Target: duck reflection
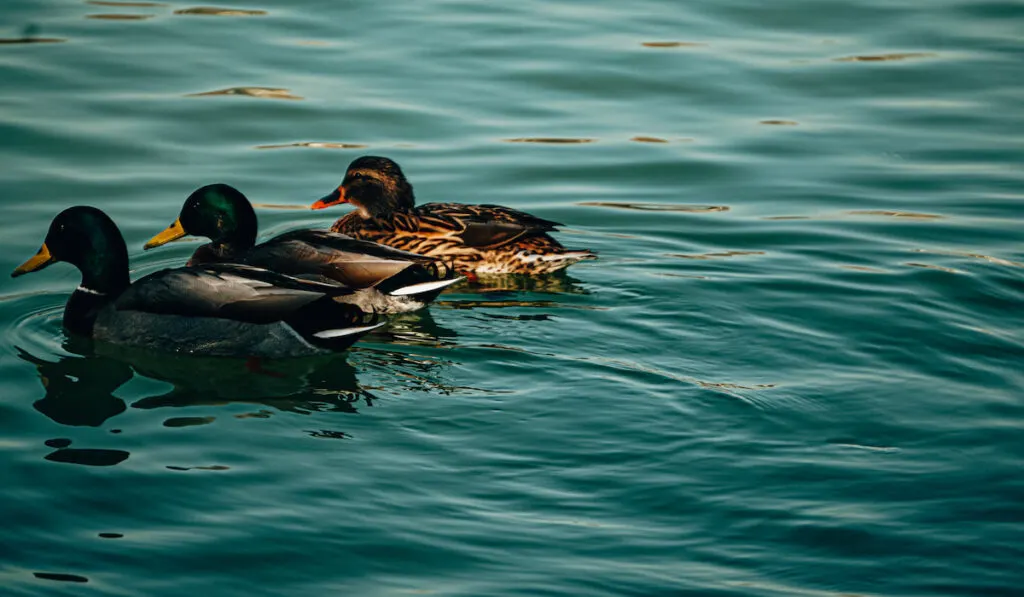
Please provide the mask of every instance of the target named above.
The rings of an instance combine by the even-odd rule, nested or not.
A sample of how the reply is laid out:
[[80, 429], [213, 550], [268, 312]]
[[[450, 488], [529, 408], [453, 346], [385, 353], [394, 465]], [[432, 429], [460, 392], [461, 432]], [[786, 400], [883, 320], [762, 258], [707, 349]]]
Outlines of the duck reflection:
[[[564, 271], [550, 274], [528, 276], [522, 275], [495, 275], [479, 276], [476, 280], [456, 286], [453, 290], [441, 296], [452, 297], [446, 300], [438, 299], [435, 304], [445, 308], [458, 309], [518, 307], [537, 308], [548, 308], [566, 306], [553, 299], [524, 299], [519, 297], [519, 293], [533, 293], [557, 295], [588, 295], [592, 293], [584, 287], [579, 279], [575, 278]], [[478, 299], [455, 299], [459, 294], [470, 295], [478, 295]]]
[[388, 326], [372, 333], [369, 341], [384, 341], [391, 344], [406, 346], [418, 346], [440, 348], [452, 347], [456, 345], [457, 332], [438, 323], [427, 308], [416, 312], [401, 314], [396, 316], [391, 319]]
[[132, 407], [144, 409], [206, 405], [221, 405], [238, 402], [255, 404], [283, 411], [301, 413], [324, 412], [356, 412], [358, 404], [372, 405], [374, 396], [360, 387], [354, 368], [347, 363], [345, 353], [305, 359], [270, 360], [203, 357], [169, 357], [165, 354], [144, 352], [111, 345], [97, 346], [97, 352], [118, 361], [128, 362], [139, 375], [169, 383], [173, 387], [163, 394], [142, 398], [132, 403]]
[[33, 404], [35, 409], [59, 424], [71, 426], [84, 426], [99, 427], [108, 419], [125, 411], [127, 406], [122, 399], [113, 396], [113, 392], [133, 377], [132, 369], [127, 364], [96, 356], [62, 356], [56, 361], [48, 361], [35, 356], [16, 346], [17, 356], [35, 366], [45, 391], [44, 397]]
[[72, 355], [42, 358], [16, 346], [17, 356], [36, 367], [46, 395], [34, 403], [35, 409], [57, 423], [70, 426], [101, 426], [109, 419], [126, 411], [126, 401], [112, 394], [137, 375], [168, 383], [172, 386], [168, 392], [135, 400], [131, 407], [144, 409], [248, 402], [283, 411], [302, 413], [337, 411], [355, 413], [359, 404], [372, 405], [376, 397], [359, 386], [354, 368], [346, 362], [345, 355], [330, 355], [313, 359], [295, 359], [265, 362], [239, 359], [179, 357], [125, 350], [120, 347], [72, 341], [62, 347]]
[[585, 295], [591, 293], [582, 286], [581, 281], [563, 270], [558, 272], [541, 275], [518, 275], [514, 274], [498, 275], [481, 275], [473, 282], [466, 284], [466, 291], [474, 293], [507, 292], [518, 291], [554, 294], [570, 294]]

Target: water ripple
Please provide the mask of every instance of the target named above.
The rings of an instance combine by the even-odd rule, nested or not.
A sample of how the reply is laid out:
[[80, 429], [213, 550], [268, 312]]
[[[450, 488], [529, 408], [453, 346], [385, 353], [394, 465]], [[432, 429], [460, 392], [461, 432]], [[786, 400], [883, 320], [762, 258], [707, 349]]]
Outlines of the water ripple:
[[857, 55], [838, 58], [833, 59], [838, 62], [867, 62], [890, 61], [899, 61], [932, 57], [937, 55], [933, 53], [917, 52], [908, 52], [904, 53], [897, 53], [870, 55]]
[[135, 1], [96, 0], [86, 0], [86, 3], [100, 6], [123, 7], [160, 7], [167, 6], [167, 4], [155, 2]]
[[303, 100], [303, 97], [292, 94], [290, 90], [282, 88], [258, 87], [235, 87], [211, 91], [186, 94], [186, 97], [219, 96], [222, 95], [237, 95], [253, 97], [264, 99]]
[[27, 37], [23, 37], [21, 38], [0, 38], [0, 45], [5, 44], [34, 44], [57, 43], [61, 43], [69, 40], [62, 38]]
[[586, 202], [578, 202], [577, 205], [591, 207], [606, 207], [618, 209], [645, 211], [674, 212], [699, 213], [722, 212], [730, 211], [730, 206], [720, 205], [693, 205], [649, 203], [621, 202], [595, 201], [588, 201]]
[[641, 45], [650, 48], [684, 48], [701, 47], [707, 45], [703, 43], [678, 41], [655, 41], [653, 42], [642, 42]]
[[263, 16], [268, 14], [265, 10], [244, 9], [223, 8], [215, 7], [194, 7], [183, 9], [175, 10], [173, 14], [182, 15], [219, 16]]
[[109, 13], [107, 14], [89, 14], [84, 18], [92, 19], [126, 21], [139, 20], [146, 20], [152, 18], [157, 15], [147, 14], [123, 14]]
[[254, 146], [255, 149], [274, 149], [297, 148], [341, 149], [358, 149], [367, 148], [369, 145], [355, 143], [335, 142], [292, 142], [294, 143], [276, 144], [267, 144]]
[[523, 138], [514, 138], [504, 139], [505, 142], [512, 143], [526, 143], [549, 144], [587, 144], [596, 142], [597, 139], [590, 138], [546, 137], [527, 137]]
[[[56, 211], [77, 203], [102, 207], [123, 229], [135, 277], [185, 260], [196, 242], [143, 253], [140, 244], [168, 223], [192, 189], [218, 180], [239, 187], [257, 204], [261, 238], [299, 227], [325, 227], [348, 209], [311, 213], [309, 203], [336, 185], [350, 160], [366, 152], [393, 157], [409, 177], [418, 202], [498, 203], [567, 225], [554, 238], [599, 252], [602, 259], [573, 266], [565, 278], [507, 277], [459, 285], [423, 312], [400, 317], [337, 358], [308, 361], [194, 360], [77, 344], [61, 330], [61, 310], [79, 274], [61, 265], [0, 288], [0, 425], [0, 544], [6, 545], [0, 586], [11, 595], [76, 592], [60, 575], [86, 579], [95, 592], [169, 596], [221, 587], [248, 594], [637, 595], [1009, 595], [1018, 593], [1024, 417], [1024, 282], [1020, 46], [1023, 14], [1015, 2], [813, 2], [465, 2], [224, 2], [50, 2], [5, 4], [1, 58], [4, 85], [0, 151], [6, 272], [34, 251]], [[92, 13], [158, 17], [122, 23]]]

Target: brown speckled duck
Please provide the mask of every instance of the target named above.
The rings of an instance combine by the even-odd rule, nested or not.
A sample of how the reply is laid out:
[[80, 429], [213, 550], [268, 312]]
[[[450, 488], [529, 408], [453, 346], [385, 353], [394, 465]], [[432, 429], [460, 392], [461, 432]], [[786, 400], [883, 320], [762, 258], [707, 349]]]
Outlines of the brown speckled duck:
[[561, 225], [514, 209], [495, 205], [472, 205], [452, 203], [432, 203], [416, 206], [412, 187], [398, 165], [387, 157], [363, 156], [351, 162], [341, 186], [312, 205], [315, 210], [342, 203], [351, 203], [357, 209], [334, 222], [331, 230], [357, 238], [372, 241], [421, 255], [453, 261], [457, 270], [465, 274], [547, 274], [563, 269], [579, 261], [596, 258], [596, 254], [588, 250], [568, 250], [548, 234]]

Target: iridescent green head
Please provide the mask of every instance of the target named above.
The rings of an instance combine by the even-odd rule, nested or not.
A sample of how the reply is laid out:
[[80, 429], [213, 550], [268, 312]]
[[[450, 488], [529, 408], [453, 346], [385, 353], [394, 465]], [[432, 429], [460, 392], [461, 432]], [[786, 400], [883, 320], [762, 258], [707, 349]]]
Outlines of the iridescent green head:
[[12, 272], [13, 277], [40, 270], [56, 262], [62, 261], [72, 264], [82, 272], [83, 278], [82, 287], [101, 294], [119, 292], [128, 286], [128, 258], [126, 245], [116, 224], [102, 211], [92, 207], [78, 206], [64, 210], [53, 219], [43, 244], [38, 253]]
[[150, 249], [188, 235], [210, 238], [216, 244], [229, 245], [234, 251], [244, 251], [254, 246], [258, 227], [256, 215], [249, 200], [239, 191], [230, 185], [218, 183], [202, 187], [193, 192], [185, 202], [176, 221], [145, 244], [144, 249]]

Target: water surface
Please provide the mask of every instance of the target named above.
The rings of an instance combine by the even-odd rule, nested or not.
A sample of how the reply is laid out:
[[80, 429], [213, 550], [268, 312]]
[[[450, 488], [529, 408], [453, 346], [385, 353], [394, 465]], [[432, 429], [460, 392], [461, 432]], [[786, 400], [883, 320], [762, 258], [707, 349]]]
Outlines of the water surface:
[[499, 280], [453, 289], [424, 313], [404, 316], [340, 357], [250, 366], [243, 361], [173, 359], [132, 352], [82, 350], [60, 332], [60, 310], [79, 277], [64, 264], [0, 287], [0, 480], [0, 587], [9, 595], [761, 595], [1015, 595], [1022, 586], [1024, 323], [1022, 40], [1024, 9], [1016, 2], [961, 0], [635, 2], [291, 1], [144, 2], [8, 0], [0, 10], [0, 196], [4, 213], [0, 268], [8, 272], [37, 249], [54, 214], [72, 204], [95, 204], [118, 221], [131, 247], [135, 276], [183, 262], [195, 245], [185, 242], [142, 254], [141, 243], [170, 222], [191, 190], [213, 181], [234, 184], [259, 204], [263, 235], [328, 223], [343, 212], [301, 209], [339, 183], [348, 162], [362, 154], [387, 155], [403, 165], [421, 201], [498, 202], [567, 224], [559, 239], [602, 254], [561, 278]]

